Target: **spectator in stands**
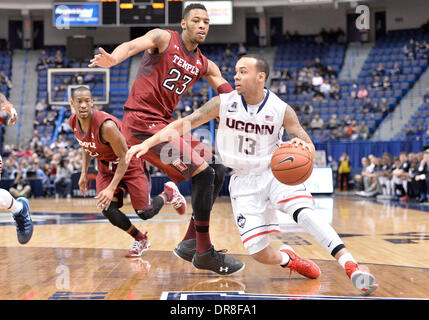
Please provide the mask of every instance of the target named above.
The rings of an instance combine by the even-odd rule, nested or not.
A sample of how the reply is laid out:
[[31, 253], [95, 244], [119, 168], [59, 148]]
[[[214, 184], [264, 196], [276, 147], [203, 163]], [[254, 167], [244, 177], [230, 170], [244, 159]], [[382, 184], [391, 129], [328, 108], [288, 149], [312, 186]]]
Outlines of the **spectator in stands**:
[[356, 97], [359, 99], [365, 99], [368, 95], [369, 94], [367, 90], [364, 86], [361, 86], [357, 93]]
[[245, 47], [243, 43], [240, 43], [238, 47], [238, 53], [239, 57], [240, 57], [247, 54], [247, 48]]
[[418, 190], [419, 196], [418, 202], [427, 202], [428, 200], [427, 195], [428, 191], [429, 175], [429, 150], [425, 150], [423, 154], [423, 158], [420, 163], [418, 169], [417, 173], [414, 180], [416, 185], [415, 188]]
[[234, 56], [230, 48], [227, 47], [225, 50], [224, 55], [224, 59], [229, 60], [234, 58]]
[[390, 73], [390, 76], [400, 76], [398, 75], [402, 74], [402, 69], [399, 64], [399, 62], [395, 62], [392, 68], [388, 72], [389, 75]]
[[33, 136], [30, 142], [30, 147], [33, 152], [34, 152], [33, 155], [42, 154], [43, 152], [43, 145], [41, 141], [37, 130], [34, 130], [33, 132]]
[[363, 140], [367, 140], [369, 137], [370, 132], [368, 127], [366, 125], [365, 121], [361, 121], [359, 127], [359, 138]]
[[375, 76], [372, 82], [371, 87], [374, 89], [381, 89], [383, 85], [383, 84], [379, 77], [377, 76]]
[[[40, 139], [41, 142], [43, 147], [45, 147], [49, 146], [51, 142], [51, 138], [48, 134], [47, 131], [44, 131], [41, 138]], [[49, 147], [48, 149], [50, 150]], [[45, 151], [44, 152], [45, 154]]]
[[11, 193], [14, 198], [23, 197], [29, 198], [31, 194], [31, 187], [24, 177], [23, 178], [23, 173], [20, 171], [18, 171], [14, 180], [14, 181], [13, 185], [9, 188], [9, 192]]
[[329, 98], [330, 96], [331, 90], [331, 86], [328, 80], [326, 79], [324, 79], [320, 87], [320, 91], [324, 98]]
[[359, 91], [357, 85], [358, 84], [353, 84], [351, 89], [350, 92], [350, 97], [354, 99], [358, 98], [357, 95]]
[[323, 129], [324, 125], [324, 121], [317, 112], [311, 121], [310, 124], [310, 128], [314, 130], [319, 130]]
[[395, 161], [395, 167], [392, 173], [392, 181], [395, 200], [408, 200], [407, 189], [408, 182], [409, 176], [409, 171], [411, 167], [411, 160], [410, 162], [407, 155], [405, 152], [401, 152], [398, 161]]
[[45, 50], [42, 50], [41, 54], [40, 54], [36, 68], [36, 71], [40, 71], [46, 69], [47, 69], [51, 59]]
[[361, 112], [365, 114], [367, 114], [373, 111], [373, 104], [371, 98], [367, 98], [363, 104], [362, 104], [361, 108]]
[[303, 93], [305, 90], [303, 83], [300, 81], [298, 81], [295, 87], [294, 92], [295, 95], [299, 95]]
[[373, 77], [377, 77], [376, 76], [380, 78], [383, 77], [386, 73], [386, 71], [382, 62], [379, 62], [377, 68], [371, 72], [373, 76]]
[[331, 85], [330, 93], [329, 96], [334, 99], [338, 100], [341, 99], [341, 91], [340, 87], [338, 83], [335, 79], [333, 79]]
[[320, 91], [320, 87], [323, 83], [323, 79], [319, 72], [315, 72], [313, 77], [312, 78], [311, 85], [312, 83], [312, 89], [317, 92], [318, 91]]
[[333, 70], [332, 66], [327, 66], [325, 72], [324, 70], [323, 76], [324, 78], [333, 79], [337, 78], [337, 73]]
[[316, 57], [314, 61], [313, 67], [315, 68], [317, 73], [322, 74], [325, 72], [325, 67], [321, 62], [320, 58], [318, 57]]
[[326, 127], [331, 130], [334, 129], [338, 128], [340, 124], [338, 118], [337, 114], [333, 113], [330, 117], [329, 119]]
[[352, 141], [357, 140], [359, 137], [359, 126], [356, 120], [352, 120], [351, 124], [349, 126], [348, 131], [347, 133]]
[[279, 69], [275, 68], [274, 68], [271, 75], [271, 79], [274, 80], [280, 80], [282, 75], [282, 73]]
[[339, 129], [335, 128], [330, 131], [329, 140], [336, 140], [340, 138], [342, 138], [343, 134], [342, 136], [342, 130], [341, 125], [337, 128], [341, 128]]
[[48, 112], [48, 113], [43, 124], [45, 125], [52, 126], [56, 124], [56, 113], [54, 112]]
[[42, 111], [38, 111], [36, 114], [35, 118], [33, 122], [34, 126], [35, 127], [43, 125], [44, 119], [45, 119], [44, 115]]
[[42, 98], [43, 99], [40, 99], [37, 103], [35, 107], [36, 112], [39, 112], [43, 111], [47, 109], [46, 99]]
[[426, 131], [425, 127], [422, 124], [418, 124], [415, 134], [415, 135], [419, 137], [423, 137], [425, 135]]
[[313, 114], [313, 109], [314, 111], [313, 106], [309, 103], [311, 102], [306, 101], [304, 104], [303, 109], [303, 113], [306, 114]]
[[355, 194], [366, 197], [372, 197], [376, 195], [377, 191], [378, 175], [377, 171], [377, 167], [379, 162], [377, 158], [373, 155], [369, 155], [367, 159], [368, 165], [363, 169], [361, 173], [363, 185], [363, 190]]
[[351, 163], [348, 155], [345, 151], [341, 156], [339, 160], [338, 170], [340, 191], [346, 191], [350, 189], [349, 183], [351, 170]]
[[283, 68], [281, 75], [281, 80], [288, 81], [286, 80], [290, 80], [292, 79], [292, 75], [288, 68]]
[[411, 138], [415, 136], [415, 132], [413, 127], [412, 126], [408, 126], [406, 129], [405, 135], [407, 136], [405, 137]]
[[11, 81], [6, 75], [3, 70], [2, 72], [1, 70], [0, 75], [0, 86], [3, 86], [9, 88], [7, 89], [11, 89], [13, 86]]
[[385, 200], [390, 200], [393, 196], [392, 176], [393, 164], [393, 159], [389, 153], [385, 152], [382, 156], [381, 161], [381, 166], [379, 172], [378, 170], [378, 175], [377, 180], [380, 192], [380, 195], [376, 199]]
[[429, 103], [429, 87], [423, 97], [423, 103]]
[[368, 188], [370, 184], [368, 181], [368, 177], [366, 177], [365, 173], [368, 172], [372, 171], [372, 168], [369, 168], [370, 164], [370, 162], [367, 157], [362, 157], [361, 160], [362, 169], [360, 174], [356, 174], [353, 179], [355, 183], [355, 185], [358, 191], [363, 191], [367, 188]]
[[406, 43], [403, 48], [403, 52], [407, 58], [412, 59], [416, 58], [415, 57], [415, 46], [414, 39], [410, 39], [407, 45]]
[[287, 94], [287, 87], [285, 82], [284, 81], [280, 81], [278, 88], [278, 94], [283, 95]]
[[53, 63], [54, 63], [56, 68], [63, 68], [64, 66], [64, 59], [61, 50], [57, 50], [53, 59]]
[[57, 199], [61, 196], [66, 196], [67, 198], [71, 198], [71, 187], [72, 189], [71, 180], [71, 176], [73, 172], [73, 168], [70, 164], [69, 159], [61, 159], [59, 163], [56, 168], [56, 173], [54, 182], [55, 188], [55, 195]]
[[384, 77], [382, 84], [382, 88], [385, 90], [390, 90], [392, 86], [390, 79], [387, 75], [386, 77]]
[[383, 97], [382, 99], [381, 97], [380, 104], [378, 106], [378, 110], [380, 113], [381, 111], [383, 115], [382, 116], [383, 118], [389, 113], [390, 107], [387, 102], [387, 99]]
[[33, 177], [41, 180], [43, 187], [44, 192], [45, 194], [48, 186], [48, 184], [49, 180], [47, 175], [46, 174], [40, 167], [40, 160], [36, 158], [32, 164], [32, 168], [27, 171], [27, 175], [28, 179], [31, 175]]
[[64, 119], [60, 126], [59, 131], [60, 134], [64, 134], [73, 133], [73, 132], [69, 125], [68, 119]]
[[30, 144], [26, 144], [24, 147], [24, 149], [22, 151], [18, 152], [15, 154], [14, 155], [15, 158], [26, 158], [30, 157], [33, 153], [33, 151], [31, 149]]
[[307, 68], [305, 67], [303, 67], [299, 70], [298, 74], [297, 81], [299, 84], [300, 82], [304, 92], [309, 86], [310, 85], [309, 80], [309, 73]]

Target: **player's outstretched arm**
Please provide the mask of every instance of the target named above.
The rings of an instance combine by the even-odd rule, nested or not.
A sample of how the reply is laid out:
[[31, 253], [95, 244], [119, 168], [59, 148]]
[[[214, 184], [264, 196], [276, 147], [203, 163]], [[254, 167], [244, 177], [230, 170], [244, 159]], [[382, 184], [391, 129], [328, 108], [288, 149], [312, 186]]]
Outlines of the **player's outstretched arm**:
[[96, 55], [90, 61], [89, 67], [93, 67], [98, 66], [104, 68], [110, 68], [139, 53], [146, 50], [153, 50], [157, 49], [160, 53], [167, 47], [171, 36], [168, 31], [156, 28], [149, 31], [144, 35], [138, 38], [123, 43], [116, 47], [111, 54], [107, 53], [103, 48], [99, 48], [100, 53]]
[[86, 197], [86, 196], [88, 189], [88, 178], [87, 174], [89, 165], [90, 165], [91, 159], [90, 154], [84, 150], [86, 149], [81, 148], [82, 156], [82, 165], [81, 174], [78, 183], [79, 188], [83, 196]]
[[217, 93], [228, 93], [232, 91], [233, 91], [233, 89], [226, 79], [224, 79], [219, 68], [213, 61], [209, 60], [208, 61], [208, 66], [206, 74], [203, 77], [209, 84], [213, 89], [217, 91]]
[[9, 121], [8, 119], [8, 124], [15, 124], [18, 120], [18, 116], [15, 108], [12, 103], [9, 102], [5, 96], [1, 93], [0, 94], [0, 110], [5, 110], [10, 116]]
[[145, 154], [148, 150], [154, 146], [164, 142], [168, 142], [183, 135], [193, 129], [198, 127], [207, 122], [218, 117], [219, 116], [220, 100], [220, 96], [215, 96], [201, 107], [189, 115], [173, 122], [142, 143], [131, 147], [128, 151], [126, 157], [128, 164], [134, 155], [138, 158]]
[[304, 147], [307, 147], [314, 156], [315, 152], [315, 147], [311, 139], [305, 130], [303, 129], [295, 112], [288, 104], [286, 107], [284, 118], [283, 125], [287, 133], [291, 140], [286, 143], [291, 143], [300, 144]]

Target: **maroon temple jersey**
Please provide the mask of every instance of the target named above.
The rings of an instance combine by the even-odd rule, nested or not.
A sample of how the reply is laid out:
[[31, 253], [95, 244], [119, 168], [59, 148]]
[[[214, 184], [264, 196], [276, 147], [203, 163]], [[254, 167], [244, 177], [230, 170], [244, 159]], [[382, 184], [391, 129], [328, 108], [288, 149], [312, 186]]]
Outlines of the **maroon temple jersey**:
[[169, 122], [173, 121], [172, 114], [183, 94], [198, 80], [207, 72], [208, 63], [207, 59], [198, 48], [192, 52], [187, 50], [178, 32], [167, 30], [171, 35], [171, 40], [166, 50], [159, 54], [151, 54], [146, 50], [141, 60], [140, 65], [136, 79], [133, 84], [128, 98], [124, 106], [125, 110], [141, 111], [139, 118], [144, 121], [158, 121]]
[[120, 120], [113, 116], [101, 111], [93, 110], [92, 118], [89, 130], [86, 134], [81, 131], [80, 125], [76, 114], [72, 114], [70, 118], [70, 126], [74, 133], [76, 139], [81, 147], [93, 158], [109, 162], [116, 162], [120, 159], [118, 159], [110, 145], [106, 144], [101, 141], [100, 132], [101, 126], [106, 120], [110, 120], [114, 121], [117, 125], [120, 130], [121, 124]]

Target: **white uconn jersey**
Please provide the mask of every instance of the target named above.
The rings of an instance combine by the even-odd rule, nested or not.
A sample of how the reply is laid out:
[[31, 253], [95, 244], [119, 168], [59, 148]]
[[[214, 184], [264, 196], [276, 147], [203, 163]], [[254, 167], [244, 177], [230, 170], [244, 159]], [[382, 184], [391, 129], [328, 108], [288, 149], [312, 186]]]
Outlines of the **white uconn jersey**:
[[217, 133], [216, 140], [217, 149], [225, 165], [233, 169], [238, 174], [259, 174], [269, 169], [272, 155], [280, 143], [283, 132], [283, 125], [284, 115], [287, 104], [270, 91], [265, 89], [265, 99], [256, 111], [251, 112], [243, 98], [235, 90], [226, 94], [220, 94], [220, 109], [219, 114], [220, 120]]

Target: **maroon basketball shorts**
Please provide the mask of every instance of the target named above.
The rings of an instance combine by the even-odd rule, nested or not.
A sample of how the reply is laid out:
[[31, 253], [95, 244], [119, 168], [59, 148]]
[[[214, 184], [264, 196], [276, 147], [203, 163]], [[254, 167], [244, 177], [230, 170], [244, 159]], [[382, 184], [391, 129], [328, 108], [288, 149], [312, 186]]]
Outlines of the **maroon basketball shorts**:
[[[152, 208], [150, 195], [151, 189], [151, 179], [149, 171], [143, 161], [133, 157], [125, 174], [114, 193], [114, 194], [118, 199], [118, 206], [119, 208], [123, 206], [123, 199], [127, 191], [129, 193], [132, 206], [135, 210], [146, 210]], [[109, 185], [113, 178], [117, 165], [106, 161], [98, 161], [98, 173], [96, 177], [96, 189], [98, 193]]]
[[[196, 170], [205, 162], [211, 159], [213, 155], [211, 151], [204, 144], [189, 133], [180, 136], [167, 143], [162, 143], [150, 149], [142, 158], [147, 161], [165, 173], [173, 182], [177, 184], [183, 180], [187, 180], [191, 178]], [[139, 119], [139, 112], [133, 111], [126, 111], [123, 118], [122, 125], [122, 131], [128, 143], [132, 145], [139, 144], [166, 126], [167, 124], [163, 122], [155, 122]]]

